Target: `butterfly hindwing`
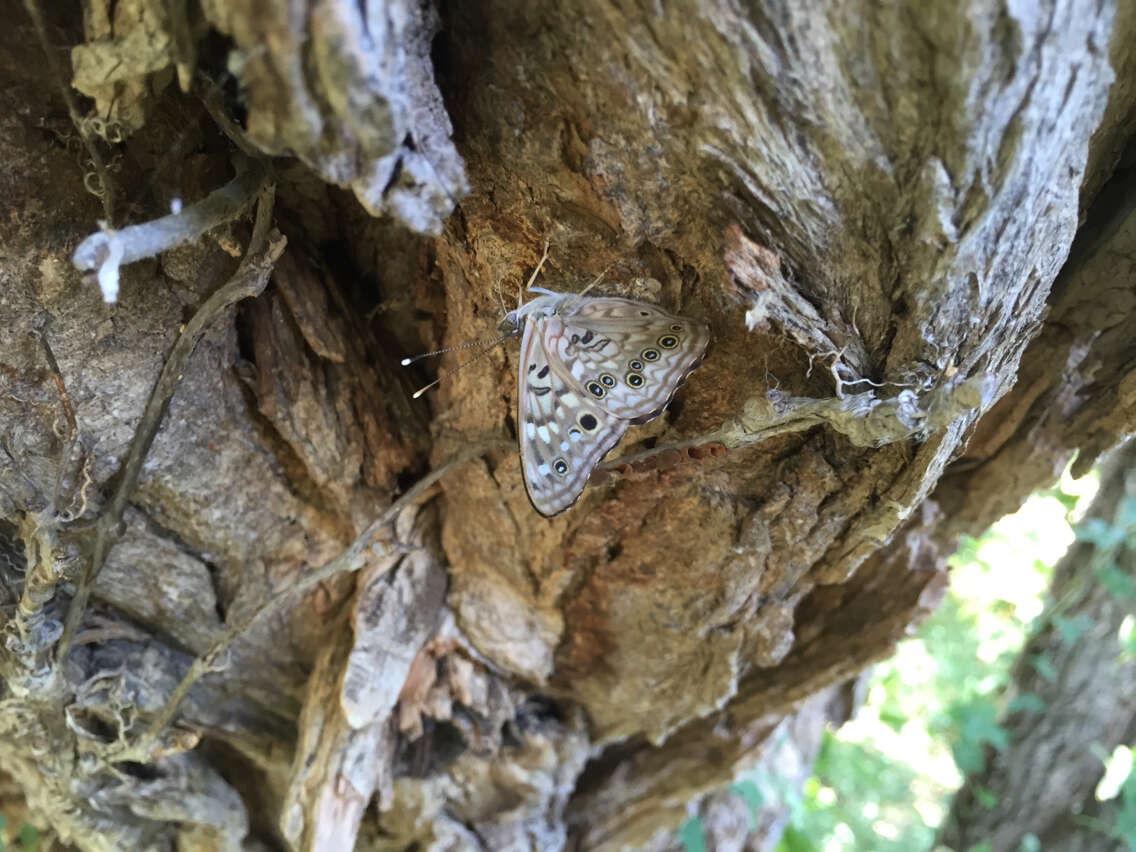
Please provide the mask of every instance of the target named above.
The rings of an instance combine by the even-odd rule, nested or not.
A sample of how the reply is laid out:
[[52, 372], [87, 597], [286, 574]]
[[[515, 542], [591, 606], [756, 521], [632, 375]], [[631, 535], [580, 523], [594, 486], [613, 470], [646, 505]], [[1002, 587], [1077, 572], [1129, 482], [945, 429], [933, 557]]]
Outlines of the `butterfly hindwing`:
[[614, 415], [587, 397], [561, 364], [553, 363], [545, 349], [546, 326], [554, 317], [537, 316], [526, 322], [522, 340], [519, 373], [518, 430], [524, 481], [530, 500], [540, 513], [551, 518], [573, 505], [583, 490], [594, 467], [618, 443], [629, 427], [629, 421]]
[[559, 318], [563, 324], [549, 323], [545, 346], [565, 367], [583, 395], [608, 412], [620, 418], [635, 421], [649, 419], [660, 413], [691, 371], [699, 365], [709, 340], [709, 329], [699, 321], [675, 316], [652, 305], [614, 297], [610, 298], [585, 298]]

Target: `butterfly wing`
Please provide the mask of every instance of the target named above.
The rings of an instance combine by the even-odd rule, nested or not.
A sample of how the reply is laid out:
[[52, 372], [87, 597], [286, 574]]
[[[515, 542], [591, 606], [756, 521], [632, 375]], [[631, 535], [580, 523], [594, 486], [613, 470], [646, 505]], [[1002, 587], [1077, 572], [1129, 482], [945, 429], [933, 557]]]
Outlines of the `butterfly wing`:
[[616, 417], [639, 422], [649, 420], [661, 413], [686, 378], [700, 364], [709, 341], [709, 328], [700, 321], [675, 316], [654, 306], [623, 298], [583, 298], [563, 315], [563, 332], [554, 340], [546, 340], [546, 346], [570, 374], [585, 396]]
[[629, 422], [607, 411], [590, 398], [550, 358], [545, 348], [546, 324], [556, 321], [554, 317], [538, 316], [527, 320], [522, 340], [519, 370], [519, 439], [524, 480], [529, 497], [537, 511], [549, 518], [572, 506], [581, 494], [595, 465], [618, 443], [629, 427]]

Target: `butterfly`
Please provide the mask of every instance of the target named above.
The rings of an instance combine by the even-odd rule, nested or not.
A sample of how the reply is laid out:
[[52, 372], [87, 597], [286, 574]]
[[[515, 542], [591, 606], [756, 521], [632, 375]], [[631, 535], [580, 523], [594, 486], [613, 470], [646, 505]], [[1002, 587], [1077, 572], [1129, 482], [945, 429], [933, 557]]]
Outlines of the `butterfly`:
[[530, 286], [528, 290], [541, 294], [508, 314], [505, 321], [523, 332], [518, 374], [518, 431], [523, 474], [528, 495], [535, 509], [547, 518], [561, 513], [577, 502], [594, 468], [633, 425], [644, 423], [661, 414], [681, 385], [702, 362], [709, 340], [709, 328], [704, 322], [675, 316], [653, 305], [622, 298], [561, 293]]

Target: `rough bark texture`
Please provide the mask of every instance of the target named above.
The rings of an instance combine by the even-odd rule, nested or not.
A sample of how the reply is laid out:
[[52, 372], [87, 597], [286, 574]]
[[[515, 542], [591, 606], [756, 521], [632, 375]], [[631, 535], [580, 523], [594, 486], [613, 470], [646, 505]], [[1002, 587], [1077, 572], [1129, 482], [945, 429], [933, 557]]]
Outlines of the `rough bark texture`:
[[[1096, 799], [1094, 790], [1090, 789], [1080, 803], [1075, 803], [1050, 824], [1047, 830], [1038, 837], [1043, 849], [1051, 848], [1065, 850], [1069, 852], [1098, 852], [1102, 850], [1121, 852], [1131, 848], [1131, 844], [1107, 833], [1110, 829], [1115, 831], [1115, 827], [1122, 818], [1122, 803], [1117, 796], [1102, 802]], [[1126, 741], [1131, 743], [1136, 737], [1136, 728], [1130, 731]]]
[[[1050, 480], [1078, 447], [1089, 459], [1136, 423], [1136, 354], [1126, 211], [1105, 185], [1134, 131], [1131, 74], [1136, 15], [1107, 1], [874, 3], [440, 3], [87, 3], [82, 20], [30, 3], [0, 35], [0, 175], [7, 212], [0, 234], [0, 493], [4, 636], [0, 659], [0, 766], [25, 793], [31, 816], [83, 849], [235, 848], [260, 842], [303, 849], [368, 848], [667, 848], [688, 810], [699, 807], [719, 849], [769, 845], [780, 819], [733, 820], [715, 792], [761, 760], [776, 766], [775, 732], [786, 732], [805, 763], [835, 705], [831, 690], [883, 655], [936, 603], [947, 581], [939, 552]], [[665, 416], [632, 433], [612, 456], [655, 453], [610, 470], [571, 512], [548, 522], [529, 508], [514, 451], [516, 347], [502, 347], [416, 403], [407, 392], [434, 373], [397, 366], [404, 354], [490, 336], [548, 239], [553, 255], [543, 283], [573, 291], [606, 268], [602, 292], [652, 301], [712, 325], [712, 351]], [[101, 217], [120, 229], [201, 199], [263, 153], [276, 233], [251, 233], [244, 217], [219, 224], [204, 238], [125, 267], [113, 307], [70, 266], [70, 254]], [[205, 298], [230, 280], [283, 250], [264, 293], [213, 314]], [[205, 324], [171, 399], [150, 395], [183, 330]], [[97, 571], [91, 606], [59, 640], [69, 601]], [[163, 706], [187, 670], [193, 685], [168, 726]], [[107, 266], [132, 231], [108, 232], [94, 266]], [[1084, 209], [1088, 232], [1059, 279]], [[152, 447], [132, 437], [160, 422]]]
[[[952, 849], [966, 849], [985, 841], [996, 852], [1018, 849], [1027, 833], [1044, 839], [1042, 848], [1128, 848], [1120, 838], [1108, 836], [1113, 823], [1077, 819], [1104, 773], [1101, 757], [1129, 741], [1136, 725], [1136, 662], [1122, 653], [1119, 637], [1122, 622], [1136, 613], [1136, 600], [1103, 580], [1102, 571], [1114, 569], [1131, 582], [1136, 579], [1136, 555], [1131, 546], [1136, 535], [1136, 442], [1130, 441], [1107, 460], [1098, 494], [1085, 518], [1103, 523], [1120, 534], [1116, 543], [1077, 541], [1056, 566], [1049, 605], [1040, 620], [1042, 625], [1025, 646], [1012, 679], [1011, 694], [1037, 697], [1045, 710], [1019, 710], [1000, 723], [1008, 730], [1009, 746], [1001, 752], [988, 751], [985, 771], [969, 776], [954, 801], [939, 838]], [[984, 788], [995, 804], [981, 804], [975, 790]]]

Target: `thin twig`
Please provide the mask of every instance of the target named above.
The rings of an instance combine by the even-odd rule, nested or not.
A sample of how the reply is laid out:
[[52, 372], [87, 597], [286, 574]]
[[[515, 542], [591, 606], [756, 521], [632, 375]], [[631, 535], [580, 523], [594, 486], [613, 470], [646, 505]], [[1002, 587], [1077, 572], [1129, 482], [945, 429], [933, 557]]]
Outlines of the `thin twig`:
[[69, 465], [79, 431], [75, 415], [58, 362], [48, 340], [44, 328], [33, 333], [40, 343], [52, 372], [69, 428], [68, 439], [64, 449], [60, 456], [52, 500], [52, 506], [58, 511], [63, 480]]
[[115, 492], [99, 518], [92, 557], [78, 583], [69, 610], [58, 654], [59, 662], [65, 660], [85, 610], [94, 582], [102, 568], [114, 540], [127, 502], [135, 487], [144, 461], [164, 417], [165, 412], [199, 340], [213, 320], [238, 301], [259, 294], [266, 285], [274, 263], [282, 252], [286, 241], [282, 236], [269, 237], [274, 194], [270, 186], [262, 195], [248, 251], [233, 277], [206, 300], [185, 326], [164, 364], [136, 431]]
[[658, 446], [631, 456], [625, 456], [602, 465], [597, 466], [588, 484], [598, 486], [614, 481], [615, 475], [622, 476], [638, 473], [666, 471], [685, 461], [700, 461], [706, 458], [714, 458], [725, 454], [728, 450], [725, 445], [717, 441], [688, 441], [669, 445]]
[[216, 82], [199, 69], [194, 75], [197, 93], [208, 114], [231, 142], [251, 159], [263, 159], [264, 155], [248, 138], [247, 134], [227, 113], [221, 91]]
[[722, 438], [729, 438], [729, 433], [723, 428], [709, 433], [703, 434], [693, 439], [660, 445], [639, 452], [626, 455], [605, 462], [597, 466], [597, 471], [615, 471], [626, 465], [634, 466], [645, 459], [670, 451], [679, 451], [708, 444], [716, 444], [721, 443], [727, 446]]
[[44, 332], [38, 330], [34, 335], [40, 342], [43, 348], [45, 356], [52, 370], [54, 380], [60, 395], [61, 401], [70, 430], [69, 439], [73, 442], [78, 432], [78, 427], [74, 412], [62, 375], [58, 362]]
[[52, 74], [60, 90], [72, 122], [84, 143], [98, 176], [102, 190], [100, 197], [103, 204], [105, 218], [109, 227], [114, 225], [114, 190], [107, 168], [97, 147], [91, 138], [70, 87], [67, 83], [48, 39], [46, 26], [38, 0], [24, 0], [25, 8], [31, 18]]
[[108, 754], [108, 759], [118, 761], [145, 760], [153, 744], [162, 731], [172, 720], [191, 688], [204, 676], [214, 670], [215, 661], [231, 647], [236, 640], [300, 595], [337, 574], [358, 571], [367, 564], [362, 558], [365, 550], [374, 548], [373, 555], [383, 557], [394, 551], [378, 539], [405, 508], [415, 503], [443, 476], [485, 453], [511, 446], [511, 441], [493, 440], [472, 445], [456, 453], [445, 462], [423, 477], [364, 530], [341, 554], [270, 597], [248, 616], [225, 630], [206, 652], [196, 658], [161, 710], [133, 744]]

